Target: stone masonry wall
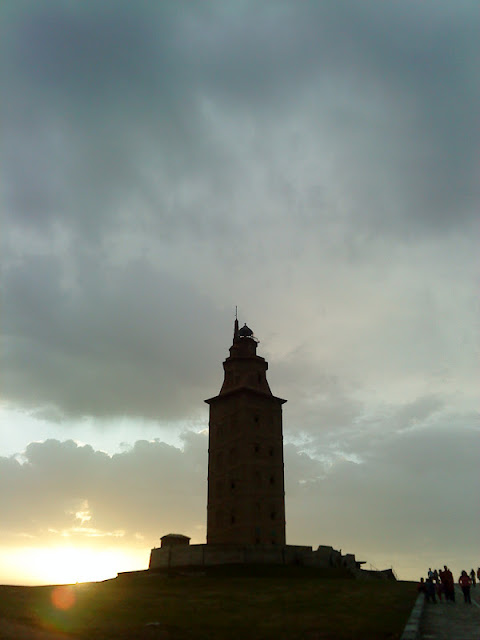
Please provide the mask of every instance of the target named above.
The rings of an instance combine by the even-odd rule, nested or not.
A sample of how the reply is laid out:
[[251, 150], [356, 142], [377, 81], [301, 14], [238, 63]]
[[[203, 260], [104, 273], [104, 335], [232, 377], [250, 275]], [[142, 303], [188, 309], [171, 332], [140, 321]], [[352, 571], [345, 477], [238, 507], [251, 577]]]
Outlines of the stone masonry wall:
[[291, 565], [295, 564], [320, 568], [333, 567], [345, 567], [353, 570], [357, 568], [354, 554], [343, 555], [331, 547], [319, 547], [318, 551], [313, 551], [312, 547], [288, 545], [282, 546], [258, 545], [204, 545], [175, 546], [151, 549], [149, 569], [194, 566], [208, 566], [228, 564], [284, 564]]

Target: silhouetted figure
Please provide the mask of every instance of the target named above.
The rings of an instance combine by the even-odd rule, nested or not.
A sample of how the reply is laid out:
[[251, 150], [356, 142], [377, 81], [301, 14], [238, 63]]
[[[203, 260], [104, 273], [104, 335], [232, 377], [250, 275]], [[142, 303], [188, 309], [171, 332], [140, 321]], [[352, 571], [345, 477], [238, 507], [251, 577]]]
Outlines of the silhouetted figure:
[[417, 586], [417, 589], [418, 593], [422, 593], [425, 594], [426, 592], [426, 587], [425, 582], [423, 576], [422, 578], [421, 576], [420, 581]]
[[435, 604], [437, 603], [436, 599], [435, 590], [435, 585], [432, 579], [428, 577], [425, 583], [425, 598], [426, 602], [431, 602]]
[[443, 589], [445, 594], [446, 601], [455, 602], [455, 598], [454, 581], [453, 576], [451, 572], [445, 564], [444, 566], [444, 570], [440, 572], [440, 578], [443, 585]]
[[473, 588], [477, 587], [476, 586], [476, 578], [474, 569], [472, 567], [470, 574], [470, 576], [472, 583]]
[[472, 582], [471, 578], [470, 578], [465, 570], [463, 570], [459, 579], [459, 584], [461, 587], [464, 597], [465, 603], [471, 604], [470, 587], [471, 589]]
[[444, 591], [444, 586], [440, 580], [440, 578], [438, 578], [436, 585], [436, 593], [440, 602], [442, 602]]

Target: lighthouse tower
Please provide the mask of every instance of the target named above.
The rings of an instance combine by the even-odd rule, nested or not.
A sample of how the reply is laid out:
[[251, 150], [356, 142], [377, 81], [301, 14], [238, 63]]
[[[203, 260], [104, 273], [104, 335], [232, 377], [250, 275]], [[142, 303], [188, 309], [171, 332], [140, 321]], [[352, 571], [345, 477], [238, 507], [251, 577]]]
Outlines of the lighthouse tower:
[[209, 429], [208, 494], [207, 515], [207, 545], [220, 544], [255, 545], [285, 545], [285, 508], [282, 415], [282, 406], [286, 401], [273, 395], [266, 378], [268, 363], [256, 353], [258, 341], [247, 324], [240, 328], [236, 318], [230, 356], [223, 362], [224, 380], [219, 395], [205, 401], [210, 406]]
[[356, 560], [354, 554], [345, 555], [329, 546], [321, 545], [314, 552], [311, 546], [287, 545], [285, 533], [285, 508], [282, 415], [282, 406], [286, 401], [272, 394], [266, 376], [268, 363], [256, 353], [258, 342], [250, 328], [244, 325], [241, 329], [235, 319], [233, 341], [229, 355], [223, 363], [224, 380], [218, 395], [205, 401], [209, 406], [208, 502], [207, 507], [207, 544], [190, 544], [190, 537], [175, 532], [161, 536], [161, 546], [151, 548], [149, 569], [158, 570], [176, 567], [203, 567], [230, 564], [302, 565], [321, 568], [346, 567], [356, 574], [363, 563]]

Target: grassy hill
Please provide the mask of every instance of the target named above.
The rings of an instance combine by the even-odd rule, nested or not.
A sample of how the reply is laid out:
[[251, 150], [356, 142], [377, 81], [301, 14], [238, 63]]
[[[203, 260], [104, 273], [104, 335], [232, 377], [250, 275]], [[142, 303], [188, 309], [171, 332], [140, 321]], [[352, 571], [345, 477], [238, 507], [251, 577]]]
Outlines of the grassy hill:
[[377, 580], [364, 581], [356, 580], [339, 570], [317, 570], [300, 567], [258, 567], [220, 567], [202, 571], [159, 573], [142, 572], [122, 575], [113, 580], [67, 586], [24, 587], [0, 586], [0, 616], [42, 629], [63, 631], [75, 638], [100, 640], [156, 638], [164, 640], [246, 640], [337, 640], [382, 640], [399, 638], [417, 595], [414, 583]]

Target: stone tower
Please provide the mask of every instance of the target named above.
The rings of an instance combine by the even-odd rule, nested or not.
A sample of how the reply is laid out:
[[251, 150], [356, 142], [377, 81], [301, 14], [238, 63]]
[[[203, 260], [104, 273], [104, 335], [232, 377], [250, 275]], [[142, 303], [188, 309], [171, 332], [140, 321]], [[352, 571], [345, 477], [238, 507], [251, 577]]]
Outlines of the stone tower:
[[208, 493], [207, 518], [207, 545], [217, 544], [264, 545], [285, 545], [285, 509], [282, 420], [282, 405], [286, 400], [273, 396], [266, 378], [267, 361], [256, 354], [257, 342], [251, 330], [246, 325], [240, 329], [235, 319], [233, 343], [230, 349], [230, 355], [223, 363], [224, 381], [218, 396], [206, 400], [210, 407], [209, 430]]

